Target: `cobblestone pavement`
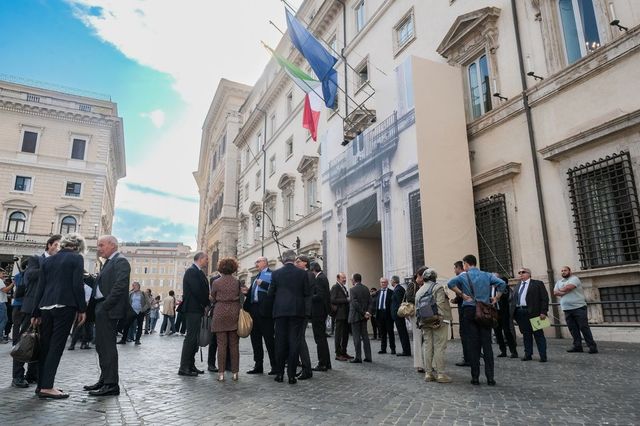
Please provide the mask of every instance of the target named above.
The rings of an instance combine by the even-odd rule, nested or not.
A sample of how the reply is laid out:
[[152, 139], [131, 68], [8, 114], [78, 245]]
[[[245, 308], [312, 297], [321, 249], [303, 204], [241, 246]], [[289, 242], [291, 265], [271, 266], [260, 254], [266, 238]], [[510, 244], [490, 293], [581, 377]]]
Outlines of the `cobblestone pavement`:
[[[178, 336], [161, 337], [156, 334], [143, 337], [143, 345], [119, 346], [120, 358], [121, 393], [119, 397], [91, 398], [82, 390], [82, 385], [95, 382], [98, 372], [96, 351], [65, 351], [55, 385], [69, 392], [71, 398], [61, 401], [39, 399], [33, 394], [34, 387], [19, 389], [10, 387], [11, 368], [10, 345], [0, 345], [0, 424], [81, 424], [85, 425], [118, 424], [337, 424], [524, 425], [551, 424], [640, 424], [640, 374], [638, 367], [640, 344], [600, 343], [600, 355], [570, 354], [564, 352], [570, 341], [553, 340], [549, 341], [549, 363], [522, 362], [518, 359], [502, 358], [496, 360], [496, 387], [470, 385], [469, 369], [452, 366], [460, 357], [459, 341], [450, 341], [447, 353], [450, 374], [454, 381], [450, 384], [427, 383], [413, 370], [411, 358], [377, 354], [379, 342], [373, 340], [374, 359], [372, 364], [350, 364], [333, 360], [333, 371], [314, 374], [313, 379], [292, 385], [274, 382], [271, 375], [252, 376], [244, 374], [253, 365], [250, 339], [241, 339], [241, 372], [239, 381], [216, 382], [213, 372], [196, 377], [177, 376], [182, 339]], [[306, 336], [314, 359], [316, 354], [310, 328]], [[206, 347], [203, 364], [197, 355], [197, 366], [206, 369]]]

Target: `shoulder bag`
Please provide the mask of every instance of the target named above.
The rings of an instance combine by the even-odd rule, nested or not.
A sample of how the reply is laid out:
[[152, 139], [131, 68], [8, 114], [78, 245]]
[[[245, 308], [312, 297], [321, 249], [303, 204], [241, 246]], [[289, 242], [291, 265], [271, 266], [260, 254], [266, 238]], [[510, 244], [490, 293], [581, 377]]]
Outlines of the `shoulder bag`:
[[37, 362], [39, 357], [40, 341], [39, 332], [37, 328], [38, 327], [30, 326], [28, 330], [21, 335], [17, 344], [11, 349], [10, 355], [17, 361], [23, 363], [28, 363]]
[[[243, 304], [242, 295], [241, 293], [240, 302], [240, 308], [238, 322], [237, 333], [239, 337], [245, 338], [249, 336], [251, 332], [253, 323], [252, 319], [249, 313], [242, 308]], [[240, 282], [239, 284], [239, 290], [240, 288]]]
[[474, 300], [476, 305], [475, 316], [475, 321], [480, 325], [485, 327], [494, 328], [497, 324], [498, 320], [498, 316], [496, 308], [491, 304], [487, 304], [481, 301], [477, 300], [474, 293], [474, 289], [473, 284], [470, 278], [468, 273], [466, 273], [467, 280], [469, 284], [472, 296]]
[[402, 318], [411, 317], [415, 315], [415, 304], [407, 301], [407, 294], [405, 291], [405, 296], [403, 301], [400, 305], [397, 312], [397, 315]]

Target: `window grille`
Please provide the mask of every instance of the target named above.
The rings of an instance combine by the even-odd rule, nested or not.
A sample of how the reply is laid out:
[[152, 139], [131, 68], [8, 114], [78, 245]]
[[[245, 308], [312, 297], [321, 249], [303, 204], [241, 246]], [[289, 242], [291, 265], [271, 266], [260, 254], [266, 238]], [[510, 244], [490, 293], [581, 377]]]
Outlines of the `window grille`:
[[639, 262], [640, 258], [640, 242], [639, 238], [640, 222], [640, 212], [637, 195], [637, 189], [634, 179], [629, 153], [622, 152], [568, 170], [568, 183], [581, 265], [581, 269], [586, 269]]
[[36, 95], [31, 94], [27, 94], [27, 101], [36, 102], [40, 102], [40, 97]]
[[[603, 303], [602, 307], [604, 322], [640, 322], [640, 303], [626, 302], [628, 303]], [[626, 301], [624, 300], [635, 301], [640, 300], [640, 285], [633, 285], [629, 286], [622, 286], [616, 287], [600, 288], [600, 298], [602, 302], [619, 301]]]
[[422, 222], [421, 213], [420, 191], [417, 190], [409, 194], [410, 225], [411, 235], [411, 247], [413, 271], [417, 271], [421, 266], [425, 265]]
[[504, 194], [497, 194], [479, 201], [475, 203], [475, 215], [477, 235], [479, 251], [479, 260], [481, 268], [486, 271], [495, 272], [513, 277], [512, 257], [508, 224], [505, 198]]
[[84, 104], [80, 103], [78, 106], [79, 110], [86, 112], [91, 112], [92, 108], [91, 105]]

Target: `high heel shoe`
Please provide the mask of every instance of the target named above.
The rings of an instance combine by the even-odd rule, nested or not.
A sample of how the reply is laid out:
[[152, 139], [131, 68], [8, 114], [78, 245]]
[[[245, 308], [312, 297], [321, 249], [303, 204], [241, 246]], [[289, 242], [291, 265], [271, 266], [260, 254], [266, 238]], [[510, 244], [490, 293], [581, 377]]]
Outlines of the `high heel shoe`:
[[225, 374], [220, 374], [217, 379], [217, 381], [220, 381], [221, 382], [225, 380], [224, 375]]
[[238, 381], [238, 373], [233, 373], [232, 378], [233, 381]]

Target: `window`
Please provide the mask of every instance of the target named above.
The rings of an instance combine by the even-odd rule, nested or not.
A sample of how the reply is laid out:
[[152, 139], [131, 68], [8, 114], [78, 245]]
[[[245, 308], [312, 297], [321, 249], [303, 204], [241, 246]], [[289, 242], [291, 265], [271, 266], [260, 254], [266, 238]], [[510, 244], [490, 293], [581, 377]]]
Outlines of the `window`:
[[415, 34], [414, 29], [414, 20], [413, 9], [394, 27], [396, 46], [396, 50], [400, 49], [413, 39]]
[[307, 204], [305, 211], [310, 212], [318, 208], [317, 203], [317, 181], [315, 177], [307, 180], [306, 188]]
[[471, 111], [473, 119], [477, 118], [488, 112], [492, 109], [490, 88], [489, 83], [489, 78], [488, 61], [486, 55], [483, 55], [468, 66], [468, 77], [470, 104]]
[[262, 132], [259, 132], [256, 139], [255, 152], [256, 153], [258, 153], [261, 149], [263, 142], [263, 137]]
[[357, 5], [355, 9], [356, 27], [356, 32], [360, 32], [364, 27], [366, 23], [365, 6], [365, 1], [361, 0]]
[[73, 182], [67, 182], [65, 192], [65, 196], [76, 197], [80, 197], [81, 193], [81, 183]]
[[257, 189], [261, 188], [262, 184], [262, 172], [263, 171], [259, 170], [256, 172], [255, 179], [255, 188]]
[[25, 231], [26, 220], [26, 216], [23, 212], [17, 211], [12, 213], [9, 217], [8, 225], [7, 229], [7, 233], [24, 233]]
[[286, 97], [286, 109], [287, 115], [291, 114], [293, 110], [293, 93], [291, 92], [289, 92]]
[[[625, 303], [603, 303], [602, 308], [604, 322], [640, 322], [640, 304], [631, 302]], [[616, 302], [640, 300], [640, 285], [632, 285], [628, 286], [624, 286], [600, 288], [600, 300], [603, 302]]]
[[409, 193], [409, 209], [410, 221], [411, 243], [411, 250], [413, 271], [417, 271], [421, 267], [425, 265], [423, 237], [421, 210], [420, 191], [418, 190]]
[[276, 167], [276, 158], [275, 154], [269, 158], [269, 176], [271, 176], [275, 173]]
[[270, 134], [272, 137], [275, 133], [277, 128], [276, 116], [277, 115], [273, 114], [270, 119], [271, 128], [271, 132]]
[[330, 39], [328, 43], [328, 45], [331, 49], [335, 55], [339, 55], [338, 47], [338, 43], [336, 35], [333, 35]]
[[284, 205], [284, 226], [287, 227], [290, 223], [294, 221], [294, 196], [293, 192], [289, 192], [284, 195], [283, 199]]
[[64, 235], [72, 232], [76, 232], [77, 228], [77, 220], [72, 216], [65, 216], [62, 220], [61, 222], [60, 233]]
[[14, 187], [15, 192], [16, 191], [27, 192], [31, 192], [32, 184], [32, 179], [31, 177], [21, 176], [16, 176]]
[[581, 265], [581, 269], [585, 269], [639, 262], [640, 258], [640, 210], [629, 153], [624, 152], [573, 168], [567, 171], [570, 195]]
[[29, 153], [35, 153], [37, 144], [38, 137], [38, 133], [30, 131], [23, 131], [23, 138], [21, 151]]
[[85, 156], [85, 154], [86, 140], [73, 138], [73, 140], [71, 158], [73, 159], [84, 160]]
[[566, 55], [568, 63], [572, 64], [584, 56], [600, 47], [600, 41], [594, 8], [593, 0], [559, 0], [558, 4]]
[[362, 64], [357, 67], [355, 73], [356, 71], [356, 89], [358, 89], [365, 85], [369, 80], [368, 65], [368, 61], [365, 59]]
[[293, 140], [294, 139], [290, 138], [285, 142], [285, 157], [286, 159], [290, 158], [293, 154]]
[[246, 202], [249, 198], [249, 185], [248, 181], [245, 185], [245, 191], [244, 198]]
[[482, 200], [475, 203], [475, 213], [476, 227], [479, 251], [479, 260], [481, 268], [486, 271], [495, 272], [509, 276], [513, 276], [512, 257], [510, 243], [510, 237], [507, 219], [506, 203], [504, 194], [498, 194]]
[[247, 148], [245, 152], [245, 169], [248, 168], [250, 161], [251, 157], [250, 156], [250, 151], [248, 147]]

